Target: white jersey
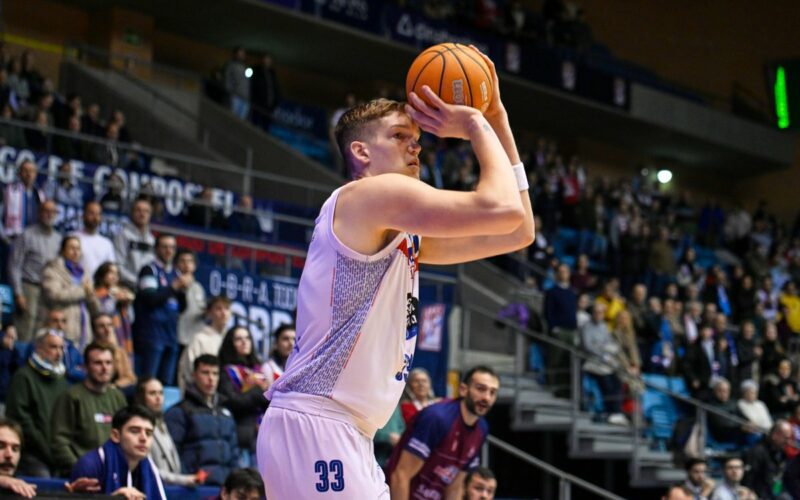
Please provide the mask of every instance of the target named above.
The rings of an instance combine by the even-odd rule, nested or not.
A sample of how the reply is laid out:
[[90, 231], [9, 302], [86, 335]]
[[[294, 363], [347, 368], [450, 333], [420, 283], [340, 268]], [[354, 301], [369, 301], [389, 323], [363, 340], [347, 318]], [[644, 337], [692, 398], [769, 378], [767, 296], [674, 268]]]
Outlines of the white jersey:
[[419, 236], [402, 233], [375, 255], [363, 255], [344, 245], [333, 232], [333, 219], [340, 187], [325, 202], [318, 217], [298, 290], [297, 340], [294, 352], [289, 357], [284, 374], [274, 382], [267, 395], [273, 406], [318, 411], [326, 405], [334, 411], [340, 406], [351, 415], [359, 430], [371, 437], [375, 430], [384, 426], [394, 410], [402, 393], [413, 358], [417, 332]]

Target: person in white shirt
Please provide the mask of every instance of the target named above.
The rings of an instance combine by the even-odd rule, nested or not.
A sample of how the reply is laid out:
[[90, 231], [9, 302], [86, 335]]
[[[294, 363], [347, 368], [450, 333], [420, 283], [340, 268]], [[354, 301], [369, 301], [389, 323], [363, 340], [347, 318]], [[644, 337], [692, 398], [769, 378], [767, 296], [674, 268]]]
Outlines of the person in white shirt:
[[765, 431], [773, 427], [773, 419], [768, 409], [763, 401], [758, 400], [758, 384], [752, 380], [746, 380], [741, 383], [740, 388], [742, 397], [738, 400], [737, 405], [738, 409], [746, 419], [754, 425]]
[[[181, 349], [181, 353], [190, 344], [196, 333], [203, 329], [205, 325], [206, 295], [203, 286], [194, 279], [186, 290], [186, 308], [181, 312], [178, 323], [178, 343]], [[193, 276], [196, 269], [196, 259], [193, 252], [183, 248], [176, 253], [175, 262], [175, 266], [180, 275], [189, 275]]]
[[87, 276], [93, 276], [98, 267], [105, 262], [117, 263], [114, 247], [111, 240], [99, 233], [99, 228], [102, 221], [102, 207], [97, 201], [89, 201], [84, 205], [83, 212], [83, 229], [73, 234], [78, 237], [82, 251], [81, 261], [80, 263]]
[[206, 311], [206, 317], [209, 323], [195, 334], [191, 342], [183, 352], [180, 359], [178, 371], [179, 375], [178, 384], [182, 390], [193, 381], [194, 365], [195, 359], [203, 354], [218, 355], [226, 330], [227, 325], [231, 318], [231, 302], [226, 296], [216, 296], [209, 301]]

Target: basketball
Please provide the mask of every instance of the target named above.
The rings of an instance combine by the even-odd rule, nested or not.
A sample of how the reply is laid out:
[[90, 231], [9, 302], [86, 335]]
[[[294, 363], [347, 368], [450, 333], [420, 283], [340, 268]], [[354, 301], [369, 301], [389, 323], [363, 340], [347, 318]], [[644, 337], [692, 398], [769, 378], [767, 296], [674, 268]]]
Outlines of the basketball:
[[443, 43], [431, 47], [422, 52], [413, 62], [408, 72], [406, 82], [406, 93], [415, 92], [425, 103], [430, 104], [421, 91], [423, 85], [428, 85], [445, 103], [471, 106], [485, 113], [491, 101], [493, 88], [490, 69], [480, 54], [469, 46], [456, 43]]

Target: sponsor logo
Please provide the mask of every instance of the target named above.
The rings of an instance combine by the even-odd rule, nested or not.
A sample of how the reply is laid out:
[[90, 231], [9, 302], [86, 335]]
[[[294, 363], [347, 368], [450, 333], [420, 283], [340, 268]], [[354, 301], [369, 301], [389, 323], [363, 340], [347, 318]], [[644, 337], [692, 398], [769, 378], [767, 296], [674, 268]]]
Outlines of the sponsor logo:
[[463, 86], [464, 88], [464, 83], [462, 79], [453, 80], [452, 85], [453, 99], [456, 104], [465, 104], [464, 91]]

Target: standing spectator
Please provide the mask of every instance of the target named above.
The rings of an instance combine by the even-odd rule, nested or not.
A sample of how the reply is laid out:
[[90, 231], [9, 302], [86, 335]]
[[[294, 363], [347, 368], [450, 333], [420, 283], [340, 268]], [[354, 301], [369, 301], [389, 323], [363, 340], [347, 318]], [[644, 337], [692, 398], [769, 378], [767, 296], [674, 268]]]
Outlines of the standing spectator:
[[228, 219], [229, 227], [231, 231], [237, 233], [238, 236], [253, 237], [258, 238], [262, 233], [258, 218], [254, 212], [252, 196], [244, 195], [240, 199], [239, 204]]
[[762, 390], [764, 401], [772, 413], [781, 417], [788, 416], [800, 400], [800, 394], [796, 380], [792, 375], [792, 362], [788, 359], [782, 359], [779, 363], [776, 371], [768, 374], [764, 377], [762, 385]]
[[132, 395], [137, 379], [132, 367], [129, 356], [125, 350], [118, 345], [117, 338], [114, 328], [112, 317], [106, 313], [101, 313], [93, 318], [92, 322], [95, 342], [100, 345], [111, 349], [113, 354], [113, 370], [114, 374], [112, 380], [114, 386], [127, 395]]
[[186, 301], [186, 306], [179, 316], [178, 327], [178, 341], [181, 353], [191, 342], [195, 334], [205, 326], [204, 319], [204, 313], [207, 307], [205, 291], [201, 284], [194, 279], [194, 275], [196, 268], [196, 262], [195, 255], [190, 250], [182, 249], [177, 251], [175, 259], [175, 267], [180, 275], [187, 276], [190, 283], [185, 293]]
[[92, 103], [87, 106], [86, 111], [81, 117], [81, 132], [89, 135], [100, 136], [104, 135], [105, 127], [100, 118], [100, 106], [96, 103]]
[[409, 373], [406, 388], [404, 392], [405, 397], [401, 400], [400, 405], [402, 417], [406, 425], [410, 424], [413, 418], [417, 414], [423, 409], [439, 401], [433, 392], [430, 376], [426, 370], [420, 367], [412, 369]]
[[626, 308], [624, 300], [619, 294], [619, 280], [615, 278], [609, 278], [603, 285], [602, 293], [596, 298], [596, 302], [605, 306], [605, 320], [609, 330], [613, 327], [617, 314]]
[[762, 348], [757, 342], [755, 338], [756, 329], [752, 321], [746, 321], [741, 324], [740, 331], [740, 336], [736, 343], [736, 351], [738, 354], [739, 367], [738, 365], [738, 374], [739, 380], [757, 379], [759, 375], [758, 367], [758, 363], [762, 353]]
[[164, 395], [163, 386], [159, 380], [151, 377], [140, 380], [136, 387], [134, 403], [145, 407], [154, 415], [155, 419], [153, 438], [153, 443], [150, 449], [150, 457], [155, 464], [161, 477], [166, 483], [187, 486], [194, 486], [201, 482], [198, 474], [183, 474], [181, 465], [180, 456], [164, 421], [163, 409]]
[[117, 137], [119, 141], [124, 143], [128, 143], [132, 142], [130, 133], [128, 128], [126, 124], [126, 120], [123, 111], [116, 109], [112, 111], [109, 121], [109, 124], [115, 124], [117, 131]]
[[47, 153], [51, 150], [49, 148], [50, 142], [50, 135], [48, 129], [49, 125], [48, 120], [48, 114], [43, 110], [38, 110], [33, 115], [33, 127], [25, 129], [25, 135], [27, 144], [30, 149], [38, 153]]
[[6, 242], [13, 241], [23, 232], [25, 228], [36, 223], [39, 219], [38, 213], [46, 198], [44, 192], [35, 184], [38, 173], [37, 165], [32, 160], [24, 160], [18, 167], [17, 180], [5, 186], [3, 191], [2, 210], [2, 235]]
[[[573, 346], [577, 344], [577, 294], [571, 289], [570, 280], [570, 269], [565, 263], [558, 266], [555, 284], [545, 293], [544, 306], [544, 314], [551, 336], [563, 343]], [[562, 392], [569, 383], [569, 371], [565, 369], [570, 352], [560, 348], [550, 347], [547, 358], [548, 362], [547, 368], [552, 386], [556, 384]]]
[[492, 470], [479, 466], [468, 473], [465, 479], [465, 493], [464, 500], [493, 500], [497, 487], [497, 481], [495, 475]]
[[753, 491], [746, 487], [740, 484], [744, 475], [744, 462], [739, 456], [728, 456], [722, 461], [723, 469], [723, 481], [716, 486], [709, 500], [757, 500], [757, 497]]
[[[90, 450], [80, 458], [72, 468], [71, 475], [67, 488], [71, 492], [80, 492], [99, 493], [114, 496], [121, 496], [129, 500], [147, 499], [152, 500], [168, 500], [157, 467], [148, 456], [152, 444], [155, 419], [147, 409], [139, 406], [121, 408], [113, 416], [109, 438], [97, 449]], [[96, 485], [83, 489], [75, 483], [86, 484], [87, 480], [97, 480]]]
[[81, 456], [98, 447], [110, 436], [112, 419], [115, 413], [126, 406], [125, 396], [112, 385], [113, 369], [113, 350], [109, 347], [92, 342], [86, 348], [84, 353], [87, 369], [87, 377], [83, 383], [73, 385], [56, 399], [53, 407], [51, 423], [52, 451], [55, 470], [65, 475], [75, 464]]
[[700, 336], [695, 344], [690, 346], [685, 357], [684, 372], [687, 386], [693, 397], [706, 401], [710, 396], [710, 385], [712, 376], [721, 374], [721, 367], [719, 357], [714, 340], [714, 330], [709, 326], [703, 326], [700, 331]]
[[59, 331], [49, 329], [39, 330], [34, 342], [35, 350], [26, 364], [17, 370], [10, 384], [7, 399], [7, 416], [21, 424], [26, 447], [20, 466], [23, 475], [36, 477], [50, 477], [53, 465], [51, 423], [55, 400], [69, 387], [64, 375], [65, 367], [63, 362], [64, 340]]
[[630, 375], [635, 377], [640, 374], [642, 364], [631, 314], [626, 310], [620, 312], [617, 316], [612, 334], [615, 341], [620, 347], [620, 351], [619, 356], [622, 368]]
[[[71, 161], [66, 161], [59, 167], [57, 176], [49, 180], [45, 185], [44, 190], [47, 198], [53, 200], [59, 204], [77, 208], [83, 206], [83, 192], [73, 177]], [[55, 152], [64, 158], [75, 158], [81, 156], [78, 154], [67, 154]]]
[[16, 97], [18, 109], [24, 108], [27, 104], [30, 97], [30, 89], [27, 81], [22, 74], [22, 66], [20, 60], [12, 57], [8, 64], [8, 74], [6, 82], [7, 85]]
[[707, 470], [707, 465], [704, 459], [694, 458], [688, 460], [685, 464], [685, 469], [687, 473], [687, 478], [683, 486], [690, 491], [693, 499], [700, 500], [707, 499], [715, 487], [715, 482], [706, 476]]
[[9, 271], [16, 304], [16, 315], [15, 324], [20, 341], [27, 342], [31, 340], [37, 317], [41, 292], [42, 275], [45, 265], [58, 255], [62, 236], [53, 227], [57, 209], [53, 201], [48, 200], [43, 203], [38, 213], [39, 221], [37, 225], [26, 228], [14, 245], [10, 262]]
[[131, 212], [130, 221], [126, 221], [114, 237], [115, 254], [120, 265], [119, 269], [120, 279], [123, 285], [131, 289], [135, 288], [139, 272], [144, 266], [152, 262], [154, 258], [154, 246], [155, 238], [150, 229], [150, 221], [152, 213], [152, 206], [146, 198], [140, 198], [134, 202]]
[[296, 344], [296, 333], [295, 326], [291, 324], [283, 324], [277, 328], [273, 335], [274, 341], [270, 355], [264, 366], [264, 372], [271, 383], [278, 379], [283, 374], [289, 356], [293, 351]]
[[224, 76], [225, 88], [228, 94], [229, 100], [229, 105], [232, 112], [241, 119], [247, 119], [249, 114], [250, 98], [250, 86], [246, 74], [246, 55], [245, 50], [241, 47], [235, 47], [232, 53], [232, 57], [228, 62], [225, 68]]
[[38, 97], [45, 89], [45, 79], [35, 66], [35, 61], [33, 53], [29, 50], [24, 50], [21, 56], [22, 76], [28, 83], [32, 98]]
[[110, 262], [105, 262], [96, 270], [94, 277], [94, 285], [95, 295], [98, 301], [100, 312], [110, 317], [116, 338], [115, 344], [125, 351], [127, 356], [132, 358], [133, 351], [131, 327], [132, 305], [134, 298], [133, 291], [123, 286], [119, 286], [119, 279], [118, 266]]
[[22, 447], [22, 437], [23, 431], [19, 424], [7, 418], [0, 417], [0, 460], [0, 489], [15, 496], [27, 498], [32, 498], [36, 496], [36, 491], [37, 485], [28, 483], [21, 479], [14, 478], [20, 459]]
[[250, 95], [253, 108], [252, 115], [252, 119], [255, 125], [267, 130], [271, 122], [272, 114], [280, 99], [280, 95], [277, 77], [273, 65], [272, 56], [267, 53], [261, 56], [260, 63], [253, 68], [253, 73], [250, 79]]
[[749, 488], [762, 500], [779, 500], [783, 487], [782, 481], [787, 458], [784, 451], [784, 446], [794, 438], [791, 425], [785, 420], [778, 420], [771, 429], [767, 437], [753, 447], [748, 449], [745, 455], [745, 461], [747, 468], [743, 484]]
[[62, 241], [59, 256], [44, 267], [42, 274], [42, 299], [40, 303], [40, 317], [45, 317], [45, 311], [56, 308], [63, 310], [67, 320], [64, 330], [67, 339], [73, 342], [81, 349], [91, 340], [91, 327], [90, 318], [99, 312], [99, 305], [95, 296], [92, 282], [79, 262], [81, 258], [81, 241], [75, 236], [65, 236]]
[[103, 214], [101, 204], [95, 201], [89, 201], [84, 205], [83, 212], [83, 229], [74, 233], [80, 241], [80, 246], [83, 251], [80, 262], [87, 276], [93, 276], [99, 266], [105, 262], [117, 262], [116, 256], [112, 242], [106, 237], [100, 234], [99, 230]]
[[231, 302], [226, 296], [215, 296], [207, 304], [206, 317], [209, 323], [205, 327], [195, 334], [193, 340], [182, 353], [178, 370], [180, 374], [178, 384], [182, 389], [193, 380], [193, 364], [195, 359], [204, 353], [218, 356], [227, 325], [231, 317]]
[[206, 484], [221, 485], [231, 470], [237, 467], [238, 450], [237, 441], [236, 424], [229, 410], [223, 407], [224, 400], [219, 395], [217, 389], [219, 378], [219, 358], [205, 353], [194, 360], [193, 382], [187, 387], [184, 398], [181, 402], [167, 411], [165, 418], [170, 433], [179, 451], [184, 471], [202, 470], [208, 473]]
[[656, 295], [661, 293], [664, 287], [676, 273], [676, 265], [672, 247], [669, 242], [669, 229], [665, 227], [659, 227], [658, 239], [651, 244], [648, 257], [649, 277], [649, 281], [648, 288]]
[[758, 400], [758, 384], [752, 380], [745, 380], [741, 385], [741, 398], [737, 403], [738, 410], [748, 421], [758, 428], [765, 430], [772, 428], [773, 420], [766, 405], [762, 401]]
[[222, 342], [219, 352], [221, 371], [218, 392], [225, 400], [224, 406], [231, 411], [236, 422], [237, 427], [238, 445], [241, 453], [240, 464], [243, 467], [255, 466], [256, 448], [258, 426], [268, 404], [264, 394], [271, 382], [262, 371], [262, 363], [255, 351], [252, 335], [246, 327], [236, 326], [229, 329]]
[[186, 303], [185, 291], [194, 279], [191, 275], [178, 275], [173, 268], [173, 261], [176, 250], [176, 241], [174, 236], [162, 232], [156, 239], [156, 257], [154, 261], [142, 268], [139, 274], [137, 295], [134, 302], [135, 320], [133, 327], [133, 337], [136, 371], [139, 376], [157, 376], [165, 385], [173, 384], [177, 360], [177, 330], [178, 318]]
[[605, 305], [596, 302], [592, 311], [592, 320], [580, 330], [582, 347], [592, 356], [583, 363], [583, 374], [596, 382], [602, 397], [602, 401], [596, 401], [595, 406], [601, 413], [595, 416], [599, 418], [606, 417], [609, 423], [620, 425], [628, 425], [627, 419], [621, 412], [622, 394], [621, 385], [615, 371], [619, 364], [620, 346], [614, 341], [604, 320], [605, 312]]
[[[466, 373], [459, 387], [459, 398], [438, 403], [422, 410], [408, 427], [393, 452], [387, 467], [392, 495], [401, 498], [429, 497], [436, 492], [440, 498], [462, 498], [464, 494], [464, 481], [467, 471], [479, 465], [479, 452], [488, 434], [488, 424], [484, 418], [495, 403], [500, 382], [494, 371], [487, 367], [477, 365]], [[445, 469], [448, 473], [442, 474]]]
[[798, 294], [797, 287], [793, 281], [787, 281], [782, 288], [782, 292], [779, 297], [779, 302], [781, 313], [783, 320], [782, 322], [790, 333], [792, 338], [796, 338], [796, 335], [800, 335], [800, 297]]

